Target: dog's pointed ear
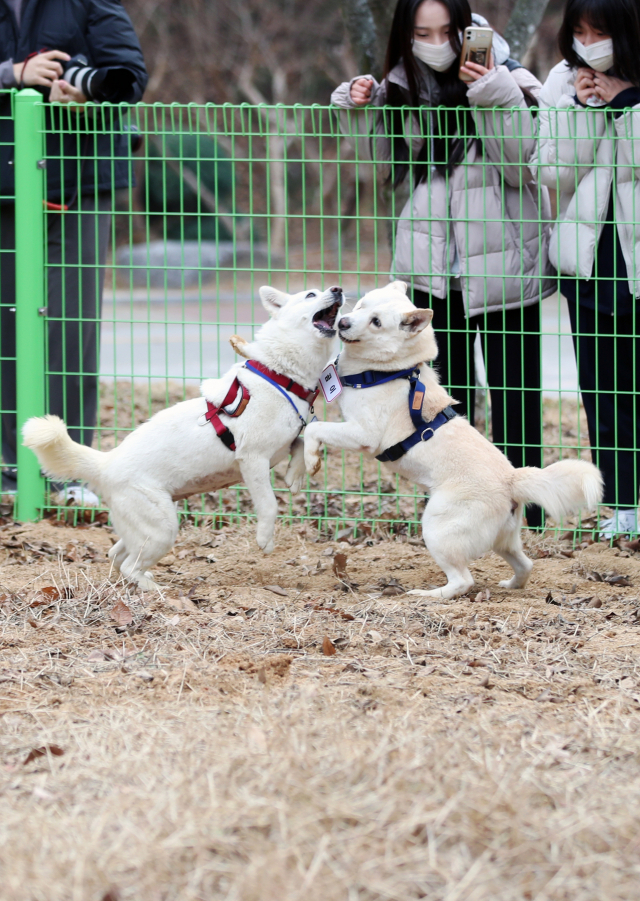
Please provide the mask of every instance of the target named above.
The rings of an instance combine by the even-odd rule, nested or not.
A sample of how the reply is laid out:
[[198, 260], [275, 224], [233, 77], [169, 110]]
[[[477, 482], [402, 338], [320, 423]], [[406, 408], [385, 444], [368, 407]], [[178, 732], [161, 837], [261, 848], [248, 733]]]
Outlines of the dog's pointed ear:
[[420, 332], [431, 322], [434, 312], [430, 309], [416, 309], [416, 310], [405, 314], [401, 319], [400, 324], [400, 328], [414, 334]]
[[271, 317], [276, 318], [283, 307], [289, 299], [289, 295], [277, 289], [270, 286], [262, 286], [259, 290], [259, 294], [263, 305]]
[[406, 282], [400, 280], [394, 280], [390, 285], [390, 287], [399, 291], [407, 295], [409, 286]]

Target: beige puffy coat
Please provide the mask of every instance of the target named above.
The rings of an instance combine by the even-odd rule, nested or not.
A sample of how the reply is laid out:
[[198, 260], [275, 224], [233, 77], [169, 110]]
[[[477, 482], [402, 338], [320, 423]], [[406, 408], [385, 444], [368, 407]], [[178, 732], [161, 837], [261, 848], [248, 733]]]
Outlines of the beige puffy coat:
[[[485, 158], [473, 143], [469, 148], [464, 162], [454, 168], [448, 180], [435, 166], [414, 190], [401, 213], [398, 224], [392, 275], [410, 281], [413, 287], [445, 298], [454, 260], [458, 261], [466, 314], [470, 316], [537, 303], [555, 290], [548, 254], [551, 215], [547, 189], [537, 185], [527, 164], [536, 147], [535, 120], [525, 101], [520, 84], [536, 93], [541, 84], [524, 69], [509, 70], [499, 65], [469, 87], [468, 97]], [[376, 161], [389, 163], [392, 143], [383, 131], [376, 108], [385, 104], [386, 82], [380, 85], [374, 80], [371, 106], [357, 109], [350, 96], [351, 81], [340, 84], [331, 97], [333, 104], [358, 112], [341, 118], [342, 130], [357, 140], [359, 158], [371, 159], [372, 150]], [[415, 160], [422, 144], [417, 120], [409, 113], [405, 121], [405, 138]], [[420, 95], [425, 106], [437, 106], [438, 86], [426, 65]], [[404, 67], [400, 62], [387, 78], [408, 92]]]
[[559, 199], [558, 220], [553, 230], [550, 247], [550, 258], [560, 273], [587, 279], [591, 278], [597, 246], [607, 210], [615, 172], [615, 217], [629, 280], [629, 289], [633, 296], [640, 296], [640, 106], [631, 108], [615, 119], [609, 110], [579, 106], [575, 96], [574, 81], [576, 72], [564, 60], [552, 69], [539, 97], [540, 106], [539, 143], [537, 154], [532, 161], [542, 183], [558, 190]]

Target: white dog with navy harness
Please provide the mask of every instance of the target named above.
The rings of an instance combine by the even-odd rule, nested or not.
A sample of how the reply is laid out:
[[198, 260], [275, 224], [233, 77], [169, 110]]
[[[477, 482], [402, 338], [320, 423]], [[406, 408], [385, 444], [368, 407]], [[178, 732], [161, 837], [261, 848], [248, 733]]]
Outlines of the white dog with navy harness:
[[503, 588], [524, 588], [533, 565], [523, 552], [520, 534], [524, 504], [537, 502], [556, 520], [584, 508], [594, 508], [602, 497], [602, 479], [598, 468], [585, 461], [566, 459], [542, 469], [531, 467], [515, 469], [505, 456], [452, 408], [456, 403], [439, 383], [437, 372], [427, 364], [438, 356], [436, 340], [431, 326], [432, 310], [416, 308], [406, 296], [406, 283], [398, 281], [364, 295], [352, 312], [338, 321], [338, 332], [344, 346], [335, 363], [327, 367], [319, 380], [328, 400], [337, 397], [344, 423], [313, 421], [304, 432], [306, 469], [313, 475], [321, 466], [320, 451], [322, 444], [372, 454], [392, 470], [420, 486], [430, 495], [422, 520], [424, 543], [449, 580], [443, 588], [412, 590], [410, 594], [446, 599], [465, 594], [474, 583], [468, 564], [493, 548], [514, 570], [513, 577], [500, 583]]
[[119, 540], [109, 553], [120, 573], [146, 590], [159, 588], [147, 571], [172, 548], [179, 527], [175, 501], [196, 493], [214, 491], [243, 481], [247, 485], [257, 516], [257, 543], [267, 554], [273, 550], [277, 503], [270, 481], [270, 468], [292, 454], [284, 482], [295, 492], [299, 490], [304, 474], [303, 444], [299, 437], [315, 401], [319, 376], [329, 357], [336, 337], [335, 322], [344, 299], [342, 288], [311, 289], [290, 295], [271, 287], [261, 287], [260, 298], [270, 317], [250, 343], [235, 335], [230, 342], [248, 362], [235, 364], [224, 377], [203, 381], [200, 398], [188, 400], [161, 411], [126, 437], [120, 445], [106, 453], [78, 444], [69, 437], [64, 422], [56, 416], [34, 417], [23, 425], [24, 444], [33, 449], [46, 473], [54, 478], [84, 481], [106, 500]]

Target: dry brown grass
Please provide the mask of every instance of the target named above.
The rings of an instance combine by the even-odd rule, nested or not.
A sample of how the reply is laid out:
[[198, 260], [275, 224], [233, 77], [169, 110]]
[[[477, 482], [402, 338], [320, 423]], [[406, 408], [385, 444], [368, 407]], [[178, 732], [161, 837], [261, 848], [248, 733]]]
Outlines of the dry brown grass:
[[[167, 589], [162, 597], [137, 594], [110, 579], [106, 554], [113, 536], [106, 526], [77, 529], [45, 523], [20, 526], [8, 522], [0, 531], [0, 867], [5, 901], [125, 901], [210, 901], [432, 899], [436, 901], [594, 901], [636, 898], [638, 879], [640, 676], [638, 653], [640, 558], [634, 551], [531, 537], [530, 552], [538, 558], [528, 590], [514, 593], [496, 587], [506, 565], [490, 554], [472, 567], [482, 598], [425, 604], [393, 591], [442, 583], [442, 576], [417, 541], [369, 538], [357, 544], [326, 542], [310, 526], [279, 528], [274, 556], [259, 555], [250, 526], [212, 531], [186, 526], [157, 575]], [[338, 582], [332, 567], [335, 552], [346, 552], [349, 586]], [[591, 581], [613, 571], [626, 576], [622, 581]], [[25, 763], [32, 749], [52, 750]]]

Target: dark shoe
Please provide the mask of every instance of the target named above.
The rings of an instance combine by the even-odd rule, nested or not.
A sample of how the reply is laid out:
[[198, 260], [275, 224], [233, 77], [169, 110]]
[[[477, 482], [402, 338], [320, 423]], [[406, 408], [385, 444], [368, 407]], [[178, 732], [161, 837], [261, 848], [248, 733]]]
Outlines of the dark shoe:
[[2, 469], [2, 494], [17, 494], [17, 466], [7, 466]]

